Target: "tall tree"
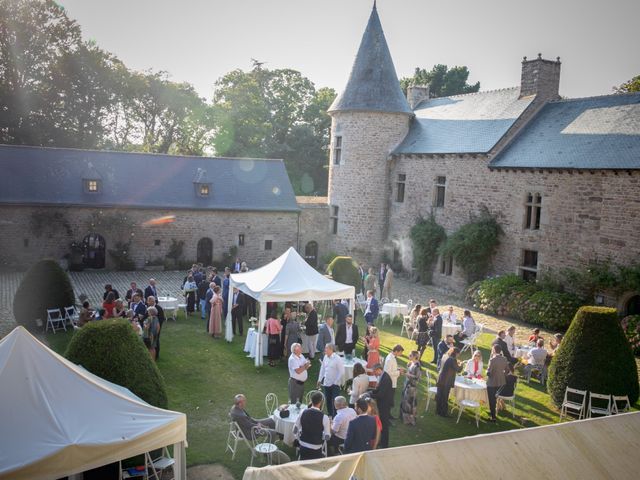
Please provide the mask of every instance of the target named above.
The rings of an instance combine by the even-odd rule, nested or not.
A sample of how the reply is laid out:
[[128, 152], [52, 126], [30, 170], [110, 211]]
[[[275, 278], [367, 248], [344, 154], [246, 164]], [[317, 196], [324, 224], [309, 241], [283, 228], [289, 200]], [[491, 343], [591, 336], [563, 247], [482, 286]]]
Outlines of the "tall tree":
[[630, 80], [624, 83], [617, 87], [613, 88], [614, 92], [619, 94], [636, 92], [640, 92], [640, 75], [634, 77]]
[[456, 66], [449, 69], [447, 65], [439, 64], [433, 67], [430, 71], [416, 67], [413, 77], [405, 77], [400, 80], [401, 86], [406, 95], [408, 85], [430, 85], [429, 93], [431, 98], [478, 92], [480, 88], [480, 82], [471, 85], [467, 83], [469, 75], [468, 67], [464, 66]]
[[217, 81], [214, 101], [217, 117], [216, 135], [214, 141], [216, 152], [221, 155], [233, 156], [283, 158], [295, 191], [299, 194], [326, 193], [327, 185], [327, 147], [329, 139], [330, 119], [326, 111], [337, 94], [331, 89], [316, 90], [312, 82], [297, 71], [289, 69], [268, 70], [258, 62], [254, 61], [251, 71], [233, 70]]

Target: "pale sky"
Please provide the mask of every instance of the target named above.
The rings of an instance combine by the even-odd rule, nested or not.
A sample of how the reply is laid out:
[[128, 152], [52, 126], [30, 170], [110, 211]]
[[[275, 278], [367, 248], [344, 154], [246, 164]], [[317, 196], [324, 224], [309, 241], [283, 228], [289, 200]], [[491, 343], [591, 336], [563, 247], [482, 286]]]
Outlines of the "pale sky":
[[[211, 99], [214, 81], [232, 69], [250, 69], [252, 57], [265, 63], [267, 68], [294, 68], [320, 87], [329, 86], [341, 91], [344, 87], [372, 7], [371, 0], [60, 0], [69, 16], [80, 23], [85, 39], [93, 39], [104, 49], [117, 55], [128, 67], [138, 70], [167, 70], [174, 81], [188, 81], [207, 99]], [[429, 69], [436, 63], [469, 66], [471, 82], [480, 81], [482, 91], [519, 85], [522, 56], [533, 58], [540, 52], [548, 59], [562, 58], [560, 95], [575, 97], [609, 94], [612, 88], [640, 74], [640, 55], [637, 42], [640, 14], [640, 0], [456, 0], [378, 0], [378, 10], [398, 76], [411, 76], [416, 65]]]

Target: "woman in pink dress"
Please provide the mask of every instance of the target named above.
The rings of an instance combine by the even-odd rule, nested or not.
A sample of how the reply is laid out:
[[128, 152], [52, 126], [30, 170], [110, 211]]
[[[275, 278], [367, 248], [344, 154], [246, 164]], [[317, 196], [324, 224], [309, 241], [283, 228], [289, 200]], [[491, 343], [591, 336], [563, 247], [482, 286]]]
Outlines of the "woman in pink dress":
[[364, 338], [364, 341], [366, 345], [368, 350], [367, 359], [367, 368], [371, 369], [375, 364], [380, 363], [380, 357], [379, 353], [380, 341], [378, 335], [378, 329], [375, 327], [370, 327], [370, 335]]
[[216, 285], [213, 290], [214, 294], [210, 301], [211, 305], [211, 312], [209, 322], [209, 333], [215, 338], [220, 338], [222, 335], [222, 306], [223, 302], [222, 298], [220, 294], [220, 287]]

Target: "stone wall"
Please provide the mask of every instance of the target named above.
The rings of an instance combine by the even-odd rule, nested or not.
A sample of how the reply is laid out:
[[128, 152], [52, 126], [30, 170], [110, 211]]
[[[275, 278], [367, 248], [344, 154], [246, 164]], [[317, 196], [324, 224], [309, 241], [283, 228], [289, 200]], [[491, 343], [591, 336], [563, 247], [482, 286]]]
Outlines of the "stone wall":
[[342, 159], [340, 165], [334, 165], [332, 151], [329, 174], [329, 205], [339, 207], [338, 234], [330, 234], [330, 249], [342, 255], [349, 255], [369, 265], [376, 265], [382, 258], [388, 225], [388, 206], [389, 188], [388, 155], [407, 135], [409, 123], [407, 115], [387, 113], [357, 112], [340, 112], [333, 114], [331, 136], [333, 150], [336, 135], [342, 136]]
[[318, 244], [317, 267], [322, 267], [322, 257], [328, 253], [329, 249], [328, 245], [329, 241], [329, 208], [327, 204], [327, 197], [297, 197], [299, 207], [301, 208], [300, 219], [300, 231], [298, 252], [304, 257], [306, 245], [310, 242], [315, 242]]
[[[298, 212], [197, 211], [193, 210], [159, 210], [64, 207], [1, 206], [0, 266], [8, 268], [25, 269], [41, 258], [60, 258], [68, 252], [71, 241], [80, 242], [85, 236], [93, 231], [105, 237], [107, 250], [114, 248], [115, 242], [131, 240], [130, 254], [139, 269], [152, 259], [166, 257], [172, 239], [184, 240], [184, 260], [195, 261], [197, 256], [197, 243], [201, 238], [208, 237], [213, 241], [213, 259], [218, 259], [234, 245], [238, 247], [238, 256], [252, 267], [263, 265], [281, 254], [291, 246], [297, 247], [298, 221]], [[175, 222], [149, 227], [141, 226], [147, 219], [175, 215]], [[265, 240], [272, 240], [272, 250], [265, 250]], [[107, 268], [113, 268], [112, 258], [106, 254]], [[244, 234], [244, 246], [238, 246], [240, 234]]]
[[[437, 221], [450, 233], [469, 221], [470, 216], [485, 207], [496, 216], [505, 233], [495, 257], [493, 273], [500, 274], [520, 271], [524, 249], [538, 251], [538, 271], [586, 265], [589, 261], [610, 259], [613, 263], [628, 264], [636, 261], [640, 256], [640, 244], [637, 233], [640, 229], [640, 172], [620, 173], [605, 171], [581, 172], [524, 170], [518, 171], [488, 170], [488, 156], [447, 155], [443, 156], [403, 156], [394, 160], [392, 168], [392, 178], [398, 173], [407, 173], [405, 201], [401, 203], [392, 202], [390, 209], [390, 238], [402, 245], [409, 263], [412, 257], [409, 230], [419, 216], [425, 217], [433, 213]], [[524, 229], [527, 192], [542, 194], [541, 226], [539, 230]], [[464, 288], [465, 280], [460, 265], [454, 265], [452, 276], [440, 275], [438, 265], [434, 278], [434, 283], [456, 289]], [[440, 208], [433, 207], [434, 191], [437, 176], [446, 176], [445, 206]]]

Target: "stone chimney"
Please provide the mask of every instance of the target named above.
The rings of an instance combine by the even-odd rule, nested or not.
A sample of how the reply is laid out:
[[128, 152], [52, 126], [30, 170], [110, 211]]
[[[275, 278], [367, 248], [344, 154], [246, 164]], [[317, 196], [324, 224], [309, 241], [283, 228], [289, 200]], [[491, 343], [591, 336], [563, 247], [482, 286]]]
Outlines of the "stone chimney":
[[523, 58], [522, 65], [521, 84], [520, 97], [533, 95], [537, 95], [538, 99], [551, 100], [559, 99], [559, 87], [561, 63], [559, 56], [555, 61], [543, 59], [539, 52], [537, 59], [527, 60], [527, 56]]
[[407, 100], [411, 109], [415, 109], [423, 100], [429, 100], [429, 85], [412, 85], [407, 88]]

